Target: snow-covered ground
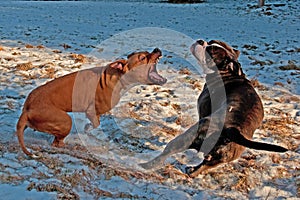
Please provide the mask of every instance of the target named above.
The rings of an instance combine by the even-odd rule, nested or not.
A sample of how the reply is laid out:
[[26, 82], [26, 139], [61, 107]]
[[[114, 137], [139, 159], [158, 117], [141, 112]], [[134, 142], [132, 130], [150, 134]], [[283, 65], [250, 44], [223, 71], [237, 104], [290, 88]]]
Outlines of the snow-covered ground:
[[[0, 2], [0, 123], [1, 127], [0, 134], [0, 195], [6, 199], [32, 199], [75, 198], [88, 199], [99, 198], [178, 199], [209, 199], [213, 198], [252, 199], [264, 199], [299, 198], [300, 134], [300, 68], [299, 64], [300, 44], [299, 40], [300, 16], [297, 0], [284, 2], [267, 1], [267, 6], [263, 8], [255, 8], [256, 2], [237, 1], [211, 1], [201, 4], [184, 5], [161, 3], [154, 1], [77, 1], [68, 2], [12, 1]], [[156, 171], [144, 171], [136, 164], [149, 160], [162, 151], [167, 142], [184, 131], [197, 120], [196, 101], [205, 79], [188, 50], [191, 43], [198, 38], [223, 40], [241, 51], [240, 62], [249, 78], [258, 80], [256, 88], [263, 101], [265, 109], [265, 119], [262, 126], [254, 135], [254, 139], [288, 147], [291, 151], [285, 154], [269, 153], [247, 149], [239, 160], [219, 167], [207, 174], [192, 180], [181, 172], [189, 158], [200, 162], [202, 158], [195, 158], [195, 152], [173, 156], [167, 160], [166, 166]], [[119, 104], [110, 112], [101, 117], [101, 126], [88, 135], [82, 134], [81, 127], [87, 122], [81, 114], [73, 114], [74, 127], [70, 136], [66, 139], [67, 147], [62, 149], [51, 148], [49, 144], [53, 138], [47, 134], [26, 130], [25, 136], [27, 147], [43, 153], [43, 158], [36, 160], [29, 159], [20, 151], [14, 131], [25, 98], [32, 89], [56, 77], [100, 63], [104, 65], [111, 60], [137, 50], [151, 50], [154, 46], [163, 49], [164, 57], [158, 66], [159, 70], [169, 81], [163, 86], [136, 86], [123, 96]]]

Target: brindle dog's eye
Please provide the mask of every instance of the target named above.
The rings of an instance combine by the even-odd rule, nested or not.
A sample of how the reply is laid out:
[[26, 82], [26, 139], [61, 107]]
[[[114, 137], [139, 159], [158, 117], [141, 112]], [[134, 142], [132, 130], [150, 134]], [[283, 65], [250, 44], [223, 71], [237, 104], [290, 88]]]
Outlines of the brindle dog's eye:
[[222, 49], [216, 46], [209, 46], [207, 51], [210, 53], [215, 53], [220, 49]]
[[211, 50], [214, 52], [219, 48], [215, 46], [214, 47], [213, 45]]
[[209, 54], [213, 53], [214, 49], [214, 46], [209, 46], [207, 47], [207, 51]]

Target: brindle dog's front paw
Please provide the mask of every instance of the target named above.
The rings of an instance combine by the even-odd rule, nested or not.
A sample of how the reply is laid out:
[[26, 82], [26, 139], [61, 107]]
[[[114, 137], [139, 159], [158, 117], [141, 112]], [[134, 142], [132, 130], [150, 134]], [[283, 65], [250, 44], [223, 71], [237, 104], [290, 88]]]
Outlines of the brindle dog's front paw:
[[147, 170], [150, 170], [152, 167], [151, 163], [147, 162], [148, 163], [139, 163], [138, 165], [143, 168]]
[[190, 174], [192, 174], [195, 170], [195, 168], [193, 167], [186, 167], [185, 169], [185, 173], [190, 176]]
[[93, 125], [90, 123], [89, 123], [85, 125], [84, 130], [85, 133], [88, 133], [93, 130]]
[[205, 168], [201, 168], [201, 165], [193, 167], [187, 167], [185, 170], [187, 175], [191, 178], [195, 178], [205, 170]]

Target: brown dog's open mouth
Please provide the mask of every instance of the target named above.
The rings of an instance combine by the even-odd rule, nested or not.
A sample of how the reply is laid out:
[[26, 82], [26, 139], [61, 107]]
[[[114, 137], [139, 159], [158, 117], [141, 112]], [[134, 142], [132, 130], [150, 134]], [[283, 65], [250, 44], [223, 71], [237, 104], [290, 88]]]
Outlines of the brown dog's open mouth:
[[156, 64], [153, 64], [150, 68], [149, 72], [148, 73], [148, 77], [150, 81], [154, 84], [162, 85], [166, 83], [167, 81], [167, 79], [158, 74], [156, 67]]
[[154, 84], [162, 85], [166, 83], [167, 81], [167, 79], [158, 74], [156, 67], [157, 63], [158, 63], [160, 58], [162, 57], [162, 54], [160, 50], [161, 49], [155, 48], [151, 54], [151, 55], [150, 59], [155, 61], [154, 62], [153, 64], [152, 62], [149, 70], [148, 73], [148, 79]]

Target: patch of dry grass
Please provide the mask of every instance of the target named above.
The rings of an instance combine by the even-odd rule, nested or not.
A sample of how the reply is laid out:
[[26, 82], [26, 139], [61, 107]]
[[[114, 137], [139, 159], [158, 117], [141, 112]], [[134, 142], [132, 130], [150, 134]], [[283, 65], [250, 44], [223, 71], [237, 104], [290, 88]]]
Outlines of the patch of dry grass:
[[27, 63], [23, 63], [17, 64], [15, 68], [18, 70], [27, 71], [33, 69], [34, 67], [32, 63], [33, 62], [25, 62]]

